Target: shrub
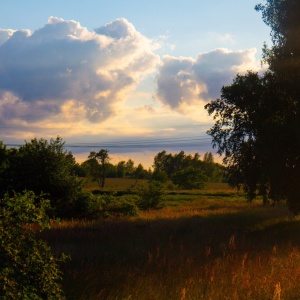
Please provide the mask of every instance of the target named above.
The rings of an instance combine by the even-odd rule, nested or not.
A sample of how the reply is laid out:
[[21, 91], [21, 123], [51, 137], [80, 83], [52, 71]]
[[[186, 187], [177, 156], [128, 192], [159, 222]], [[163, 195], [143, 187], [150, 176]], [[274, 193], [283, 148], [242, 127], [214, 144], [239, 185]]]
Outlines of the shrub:
[[174, 190], [178, 187], [175, 185], [173, 184], [175, 183], [169, 182], [166, 187], [167, 190]]
[[148, 184], [141, 187], [137, 190], [138, 199], [137, 202], [138, 207], [143, 210], [152, 209], [157, 209], [163, 207], [165, 204], [165, 195], [164, 184], [158, 181], [151, 180]]
[[158, 181], [165, 184], [168, 180], [168, 176], [166, 172], [165, 171], [158, 168], [156, 168], [152, 174], [151, 179], [151, 180]]
[[37, 195], [42, 193], [46, 193], [51, 205], [51, 215], [58, 217], [74, 217], [73, 213], [78, 207], [77, 201], [81, 201], [80, 197], [83, 191], [82, 183], [77, 176], [73, 175], [72, 169], [75, 164], [75, 160], [72, 154], [65, 151], [63, 140], [59, 137], [48, 141], [44, 139], [32, 139], [31, 142], [27, 142], [18, 149], [12, 148], [8, 150], [0, 146], [0, 150], [5, 150], [5, 155], [2, 159], [6, 162], [1, 165], [2, 155], [0, 151], [0, 174], [2, 171], [0, 182], [0, 193], [2, 197], [7, 191], [13, 196], [13, 191], [20, 192], [27, 190], [31, 190]]
[[209, 178], [205, 175], [204, 171], [199, 168], [196, 168], [191, 167], [184, 169], [177, 172], [173, 174], [172, 179], [173, 183], [184, 189], [203, 189], [208, 181]]
[[122, 198], [116, 197], [114, 191], [106, 194], [100, 195], [92, 195], [88, 204], [87, 214], [90, 218], [109, 217], [115, 215], [120, 215], [133, 216], [137, 214], [138, 210], [134, 200], [133, 196], [121, 197]]
[[49, 200], [45, 200], [41, 197], [37, 196], [32, 192], [25, 192], [22, 194], [15, 194], [10, 198], [7, 194], [0, 201], [0, 299], [64, 299], [64, 295], [60, 283], [62, 273], [58, 267], [58, 263], [65, 260], [65, 255], [58, 259], [52, 256], [50, 249], [44, 241], [36, 239], [36, 231], [49, 227], [49, 219], [45, 211], [49, 206]]

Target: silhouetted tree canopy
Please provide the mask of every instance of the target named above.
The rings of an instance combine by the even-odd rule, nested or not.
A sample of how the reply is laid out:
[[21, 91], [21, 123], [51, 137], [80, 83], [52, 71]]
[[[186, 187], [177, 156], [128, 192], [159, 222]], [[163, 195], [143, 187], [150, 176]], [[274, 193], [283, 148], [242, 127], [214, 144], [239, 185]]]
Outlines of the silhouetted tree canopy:
[[169, 179], [173, 181], [173, 183], [186, 189], [203, 188], [206, 181], [218, 182], [222, 181], [223, 173], [222, 166], [214, 162], [213, 156], [211, 152], [205, 153], [203, 161], [200, 159], [200, 155], [198, 153], [186, 155], [184, 151], [174, 154], [170, 153], [168, 154], [164, 149], [154, 157], [154, 171], [152, 175], [152, 179], [165, 183]]
[[34, 191], [35, 194], [40, 195], [42, 192], [48, 194], [47, 196], [50, 200], [53, 215], [64, 216], [72, 215], [79, 212], [82, 198], [85, 197], [82, 185], [76, 176], [72, 174], [72, 169], [75, 164], [75, 160], [72, 154], [65, 151], [63, 140], [59, 137], [48, 141], [44, 139], [34, 139], [17, 149], [15, 148], [7, 149], [1, 142], [0, 147], [0, 170], [1, 174], [0, 187], [1, 197], [6, 193], [19, 192], [26, 190]]
[[224, 155], [224, 163], [228, 166], [231, 182], [234, 186], [243, 183], [250, 200], [258, 194], [262, 195], [265, 202], [270, 198], [275, 201], [282, 199], [287, 200], [290, 208], [296, 214], [300, 212], [300, 192], [298, 186], [300, 179], [300, 84], [300, 2], [293, 0], [267, 0], [265, 5], [259, 5], [255, 8], [262, 13], [264, 22], [271, 27], [272, 48], [264, 47], [264, 61], [268, 63], [270, 69], [262, 75], [250, 72], [245, 75], [237, 75], [232, 84], [221, 89], [221, 98], [213, 101], [205, 106], [209, 113], [214, 115], [215, 125], [207, 132], [213, 137], [213, 146], [218, 148], [218, 153]]
[[95, 171], [97, 175], [98, 176], [96, 176], [98, 180], [99, 186], [103, 188], [105, 184], [106, 175], [107, 171], [107, 165], [110, 159], [108, 154], [108, 150], [106, 149], [101, 149], [99, 152], [91, 151], [88, 157], [93, 160], [95, 160]]
[[184, 189], [203, 189], [208, 181], [208, 177], [207, 177], [202, 169], [198, 168], [189, 167], [187, 168], [186, 168], [176, 172], [172, 175], [172, 179], [173, 183]]

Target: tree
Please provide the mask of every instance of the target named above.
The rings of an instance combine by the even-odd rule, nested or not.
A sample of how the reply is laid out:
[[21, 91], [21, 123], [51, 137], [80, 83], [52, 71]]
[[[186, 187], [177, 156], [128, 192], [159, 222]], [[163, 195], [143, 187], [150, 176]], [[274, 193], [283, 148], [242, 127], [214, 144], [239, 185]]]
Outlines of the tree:
[[205, 174], [204, 171], [198, 168], [189, 167], [182, 170], [178, 171], [173, 174], [172, 179], [173, 183], [185, 189], [203, 189], [206, 185], [208, 178]]
[[117, 176], [117, 166], [110, 163], [107, 163], [106, 166], [107, 171], [106, 172], [106, 177], [111, 178], [116, 178]]
[[173, 155], [170, 152], [168, 155], [164, 149], [163, 151], [158, 153], [154, 158], [154, 162], [153, 166], [154, 168], [154, 172], [159, 169], [160, 171], [164, 171], [170, 179], [174, 173], [183, 169], [187, 168], [191, 166], [198, 167], [200, 167], [200, 156], [197, 152], [193, 158], [192, 155], [186, 155], [183, 150]]
[[164, 206], [166, 200], [165, 195], [164, 184], [160, 182], [153, 180], [146, 185], [144, 185], [138, 188], [136, 192], [139, 198], [137, 202], [137, 206], [141, 209], [143, 210], [158, 209]]
[[213, 155], [211, 152], [206, 152], [204, 155], [203, 160], [201, 163], [201, 167], [205, 174], [209, 179], [212, 182], [218, 182], [222, 181], [222, 176], [223, 176], [221, 167], [222, 168], [219, 164], [215, 163]]
[[148, 177], [148, 171], [144, 169], [143, 165], [141, 164], [139, 164], [135, 170], [134, 173], [134, 177], [137, 179], [144, 179]]
[[[262, 181], [263, 176], [259, 165], [261, 161], [261, 153], [257, 148], [259, 144], [258, 138], [262, 135], [266, 128], [262, 128], [264, 118], [266, 118], [265, 105], [264, 101], [266, 89], [262, 80], [256, 73], [249, 73], [244, 76], [238, 75], [231, 86], [223, 87], [220, 99], [213, 101], [205, 106], [210, 114], [215, 113], [214, 118], [216, 122], [213, 127], [208, 133], [213, 137], [213, 147], [218, 146], [218, 152], [220, 155], [224, 154], [223, 162], [228, 166], [230, 171], [232, 184], [237, 185], [241, 182], [245, 183], [245, 188], [248, 193], [249, 199], [253, 199], [259, 184], [263, 187], [266, 183]], [[258, 177], [262, 174], [262, 178]]]
[[25, 190], [31, 190], [36, 194], [47, 193], [50, 200], [52, 211], [48, 213], [58, 216], [63, 216], [72, 215], [79, 212], [82, 199], [84, 193], [82, 185], [76, 176], [71, 173], [74, 166], [74, 161], [71, 157], [71, 154], [66, 152], [64, 148], [64, 141], [59, 137], [48, 141], [44, 139], [33, 139], [29, 142], [25, 142], [19, 149], [13, 148], [4, 151], [4, 147], [0, 148], [5, 152], [5, 164], [1, 164], [3, 172], [0, 183], [1, 196], [8, 192], [12, 195], [13, 191], [22, 192]]
[[82, 178], [87, 176], [87, 172], [86, 171], [82, 165], [83, 164], [75, 163], [71, 170], [72, 174], [76, 175], [77, 176]]
[[90, 158], [88, 159], [82, 163], [82, 167], [84, 170], [89, 180], [96, 181], [97, 181], [98, 184], [100, 188], [101, 186], [101, 173], [98, 161], [94, 158]]
[[15, 194], [11, 197], [5, 195], [0, 201], [0, 299], [65, 299], [60, 282], [62, 273], [59, 269], [58, 264], [66, 259], [64, 255], [60, 258], [55, 258], [45, 242], [36, 238], [36, 231], [48, 228], [50, 220], [46, 213], [49, 208], [50, 202], [36, 195], [32, 192], [25, 192], [21, 194]]
[[231, 183], [235, 185], [243, 182], [250, 201], [258, 194], [262, 195], [265, 203], [270, 199], [277, 202], [281, 199], [286, 199], [291, 210], [297, 214], [300, 210], [300, 192], [297, 185], [300, 179], [300, 107], [299, 103], [300, 93], [299, 81], [300, 77], [300, 2], [293, 0], [267, 0], [265, 5], [259, 5], [255, 8], [262, 12], [263, 19], [271, 28], [272, 40], [273, 44], [271, 48], [264, 47], [264, 59], [269, 65], [269, 70], [260, 76], [256, 73], [250, 72], [243, 76], [238, 74], [230, 86], [222, 87], [221, 98], [213, 101], [205, 106], [210, 114], [214, 114], [215, 124], [209, 132], [213, 139], [213, 147], [218, 146], [218, 154], [224, 154], [224, 163], [228, 166]]
[[101, 149], [99, 152], [91, 151], [88, 157], [94, 159], [100, 163], [99, 170], [100, 168], [99, 178], [98, 176], [99, 182], [99, 186], [101, 186], [103, 188], [105, 184], [106, 172], [106, 166], [110, 159], [108, 154], [108, 150], [106, 149]]
[[129, 159], [126, 163], [125, 167], [126, 169], [126, 173], [127, 175], [132, 176], [135, 170], [134, 163], [135, 162], [131, 159]]
[[152, 174], [151, 179], [152, 180], [160, 182], [164, 184], [168, 181], [168, 176], [166, 172], [163, 170], [158, 168], [154, 170]]
[[269, 65], [270, 70], [274, 71], [278, 75], [284, 75], [290, 80], [296, 77], [295, 76], [299, 78], [299, 73], [300, 61], [299, 63], [300, 49], [299, 31], [300, 23], [299, 17], [300, 11], [300, 3], [296, 0], [267, 0], [265, 5], [259, 3], [256, 7], [256, 11], [261, 11], [263, 20], [271, 29], [271, 34], [273, 46], [269, 49], [266, 44], [264, 47], [264, 55], [263, 57]]
[[117, 165], [117, 177], [120, 178], [124, 178], [126, 174], [126, 172], [125, 161], [120, 161]]
[[5, 180], [5, 176], [9, 165], [9, 152], [6, 148], [6, 144], [5, 146], [1, 140], [0, 143], [0, 195], [4, 195], [7, 190], [7, 180]]
[[[167, 179], [173, 179], [175, 174], [181, 174], [180, 172], [188, 169], [192, 170], [193, 168], [195, 174], [197, 173], [201, 174], [201, 169], [210, 181], [214, 182], [218, 182], [222, 180], [222, 175], [221, 168], [218, 164], [214, 162], [214, 158], [211, 152], [205, 153], [203, 161], [200, 159], [200, 155], [196, 152], [193, 157], [193, 155], [186, 155], [183, 150], [178, 153], [172, 154], [167, 154], [165, 150], [160, 152], [155, 156], [153, 165], [154, 169], [152, 176], [153, 179], [166, 183]], [[199, 172], [195, 171], [199, 169]]]
[[211, 152], [206, 152], [204, 155], [203, 160], [205, 163], [210, 164], [214, 164], [214, 158]]

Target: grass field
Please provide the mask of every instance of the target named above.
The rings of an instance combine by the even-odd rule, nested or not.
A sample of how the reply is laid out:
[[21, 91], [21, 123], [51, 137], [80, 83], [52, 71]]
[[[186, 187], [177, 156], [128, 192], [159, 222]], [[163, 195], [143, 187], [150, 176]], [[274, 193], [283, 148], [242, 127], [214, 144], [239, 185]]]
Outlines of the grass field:
[[[109, 190], [122, 191], [127, 190], [133, 187], [141, 185], [147, 183], [147, 179], [139, 179], [139, 180], [128, 178], [107, 178], [106, 181], [104, 190]], [[97, 183], [96, 181], [88, 181], [85, 179], [83, 179], [84, 185], [86, 189], [91, 191], [101, 189]]]
[[299, 281], [300, 277], [300, 219], [291, 215], [284, 205], [263, 207], [260, 201], [248, 203], [243, 194], [238, 194], [225, 184], [211, 184], [207, 189], [200, 191], [169, 191], [167, 206], [161, 210], [141, 212], [137, 217], [116, 218], [99, 221], [63, 221], [53, 226], [51, 230], [45, 231], [42, 235], [48, 242], [55, 253], [64, 252], [73, 258], [63, 265], [64, 277], [63, 285], [68, 299], [224, 299], [300, 299]]

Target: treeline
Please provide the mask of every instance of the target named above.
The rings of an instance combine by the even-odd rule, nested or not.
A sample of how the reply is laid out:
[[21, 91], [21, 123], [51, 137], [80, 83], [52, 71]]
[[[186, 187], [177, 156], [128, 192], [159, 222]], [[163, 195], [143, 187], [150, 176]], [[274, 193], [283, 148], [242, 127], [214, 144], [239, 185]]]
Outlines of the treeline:
[[168, 153], [164, 150], [158, 153], [154, 158], [153, 168], [145, 169], [142, 164], [135, 165], [134, 161], [131, 158], [126, 161], [123, 160], [115, 164], [110, 163], [110, 159], [108, 150], [102, 149], [98, 152], [90, 152], [89, 158], [82, 163], [75, 163], [72, 169], [72, 172], [79, 177], [85, 177], [93, 181], [97, 181], [100, 187], [104, 187], [105, 183], [105, 178], [121, 178], [144, 179], [153, 179], [165, 183], [166, 181], [174, 179], [179, 172], [190, 169], [200, 170], [206, 178], [206, 181], [215, 182], [219, 182], [226, 181], [225, 173], [225, 169], [223, 165], [214, 162], [214, 158], [211, 152], [206, 152], [202, 160], [198, 153], [186, 155], [183, 150], [176, 154]]
[[[211, 152], [205, 153], [203, 160], [199, 159], [201, 158], [199, 154], [195, 152], [194, 156], [190, 154], [186, 155], [183, 150], [174, 155], [163, 150], [163, 151], [158, 153], [154, 158], [154, 165], [153, 163], [154, 171], [151, 178], [166, 180], [168, 179], [174, 181], [175, 184], [182, 185], [187, 179], [188, 174], [194, 174], [195, 176], [194, 181], [196, 181], [196, 177], [202, 177], [204, 181], [217, 182], [221, 182], [226, 180], [225, 175], [225, 168], [220, 164], [214, 162], [214, 158]], [[187, 188], [201, 188], [194, 185], [189, 187], [185, 184]], [[190, 179], [193, 181], [193, 178]]]
[[[151, 178], [152, 173], [151, 169], [145, 169], [143, 165], [138, 163], [137, 167], [132, 159], [129, 159], [126, 161], [123, 160], [115, 164], [110, 163], [109, 161], [105, 162], [105, 170], [107, 178], [125, 178], [125, 177], [137, 179], [147, 179]], [[95, 157], [90, 157], [89, 159], [80, 164], [77, 163], [73, 170], [76, 175], [80, 177], [88, 177], [96, 181], [99, 177], [99, 170], [101, 173], [102, 165]]]
[[[170, 180], [177, 186], [184, 189], [203, 188], [207, 181], [222, 181], [224, 176], [224, 167], [214, 162], [213, 156], [210, 152], [205, 154], [202, 161], [198, 152], [194, 155], [186, 155], [183, 150], [177, 154], [168, 154], [165, 150], [157, 154], [154, 159], [153, 169], [145, 169], [141, 164], [135, 165], [133, 160], [121, 161], [116, 164], [111, 164], [108, 150], [102, 149], [98, 152], [91, 151], [88, 159], [81, 164], [77, 163], [72, 153], [65, 150], [62, 138], [58, 137], [49, 141], [42, 139], [33, 139], [18, 148], [8, 148], [0, 141], [0, 194], [1, 200], [6, 195], [12, 196], [16, 193], [21, 193], [25, 191], [32, 191], [37, 195], [43, 195], [50, 200], [50, 207], [47, 211], [48, 215], [61, 217], [88, 216], [101, 215], [101, 211], [114, 210], [119, 211], [119, 204], [113, 203], [112, 197], [99, 200], [84, 189], [82, 177], [98, 181], [99, 187], [105, 187], [105, 177], [147, 179], [152, 182], [152, 192], [163, 191], [165, 183]], [[121, 207], [131, 210], [130, 203], [124, 198]], [[146, 198], [145, 191], [134, 191], [135, 195]], [[134, 205], [142, 202], [138, 201], [134, 201]], [[123, 207], [125, 203], [129, 204], [127, 208]], [[139, 207], [148, 207], [145, 203]]]

